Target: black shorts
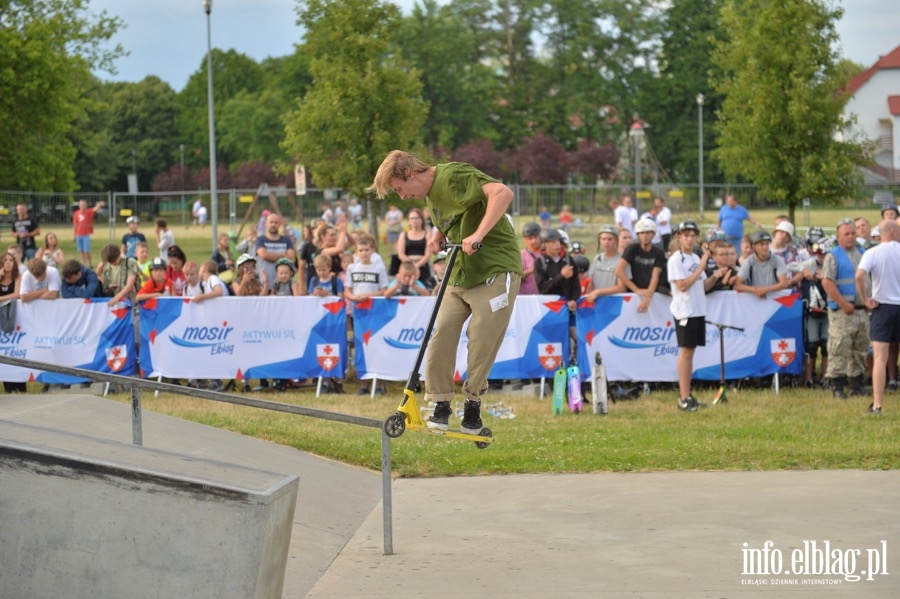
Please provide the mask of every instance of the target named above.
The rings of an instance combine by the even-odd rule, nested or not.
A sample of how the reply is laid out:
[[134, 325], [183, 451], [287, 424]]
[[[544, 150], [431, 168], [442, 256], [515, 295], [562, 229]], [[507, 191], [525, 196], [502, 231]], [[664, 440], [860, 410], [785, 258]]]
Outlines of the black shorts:
[[693, 348], [705, 346], [706, 336], [706, 326], [705, 317], [701, 316], [699, 317], [691, 317], [687, 319], [676, 320], [676, 333], [677, 343], [679, 347], [688, 348]]
[[880, 304], [871, 312], [870, 323], [870, 339], [873, 341], [891, 343], [900, 343], [900, 305], [888, 304]]

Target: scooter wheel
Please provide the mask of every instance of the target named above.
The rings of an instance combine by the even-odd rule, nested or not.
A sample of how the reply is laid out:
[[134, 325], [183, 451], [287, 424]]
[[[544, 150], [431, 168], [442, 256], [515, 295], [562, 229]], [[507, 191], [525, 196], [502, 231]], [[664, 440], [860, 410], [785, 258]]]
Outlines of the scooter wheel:
[[405, 416], [404, 414], [398, 412], [386, 418], [383, 428], [388, 437], [393, 438], [400, 437], [404, 432], [406, 427]]
[[[480, 449], [485, 449], [492, 444], [488, 442], [479, 441], [475, 442], [476, 447]], [[484, 427], [481, 432], [480, 435], [484, 437], [492, 437], [492, 431], [488, 428]]]

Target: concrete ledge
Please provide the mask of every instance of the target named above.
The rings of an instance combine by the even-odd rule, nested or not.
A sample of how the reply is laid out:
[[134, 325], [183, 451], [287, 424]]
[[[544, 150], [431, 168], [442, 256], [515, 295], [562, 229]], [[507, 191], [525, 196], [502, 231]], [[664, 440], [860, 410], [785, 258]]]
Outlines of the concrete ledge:
[[214, 598], [281, 597], [298, 489], [298, 478], [215, 461], [0, 420], [0, 508], [4, 521], [0, 557], [4, 572], [0, 579], [0, 597], [44, 597], [65, 595], [76, 597], [204, 597]]

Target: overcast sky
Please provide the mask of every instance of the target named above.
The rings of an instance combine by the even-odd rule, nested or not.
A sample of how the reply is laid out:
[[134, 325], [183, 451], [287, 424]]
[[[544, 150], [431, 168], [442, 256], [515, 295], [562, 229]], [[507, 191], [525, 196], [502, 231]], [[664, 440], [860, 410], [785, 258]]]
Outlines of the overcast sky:
[[[207, 49], [206, 16], [200, 0], [92, 0], [90, 5], [93, 12], [105, 11], [122, 19], [126, 25], [115, 39], [131, 55], [117, 60], [117, 75], [98, 73], [101, 78], [137, 82], [149, 75], [155, 75], [167, 82], [178, 92], [182, 89], [190, 75], [202, 65]], [[258, 61], [270, 56], [280, 57], [292, 53], [294, 45], [301, 41], [296, 21], [296, 0], [213, 0], [212, 23], [212, 46], [224, 50], [232, 48]], [[837, 26], [844, 56], [867, 67], [900, 45], [900, 2], [896, 0], [843, 0], [844, 16]], [[396, 3], [407, 13], [416, 0], [402, 0]]]

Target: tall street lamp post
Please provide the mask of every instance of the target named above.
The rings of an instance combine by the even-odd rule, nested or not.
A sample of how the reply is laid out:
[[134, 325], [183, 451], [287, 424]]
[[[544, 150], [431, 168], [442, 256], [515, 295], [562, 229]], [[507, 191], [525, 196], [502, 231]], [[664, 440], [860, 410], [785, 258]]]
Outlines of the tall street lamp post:
[[696, 100], [698, 107], [698, 122], [699, 128], [698, 138], [699, 152], [699, 214], [702, 221], [704, 210], [704, 165], [703, 142], [703, 109], [705, 97], [702, 93], [696, 95]]
[[212, 250], [215, 251], [217, 243], [218, 204], [217, 199], [217, 177], [216, 154], [214, 108], [212, 59], [211, 52], [211, 20], [212, 0], [200, 0], [207, 16], [207, 30], [208, 50], [207, 54], [208, 86], [208, 102], [210, 173], [210, 186], [212, 233]]

